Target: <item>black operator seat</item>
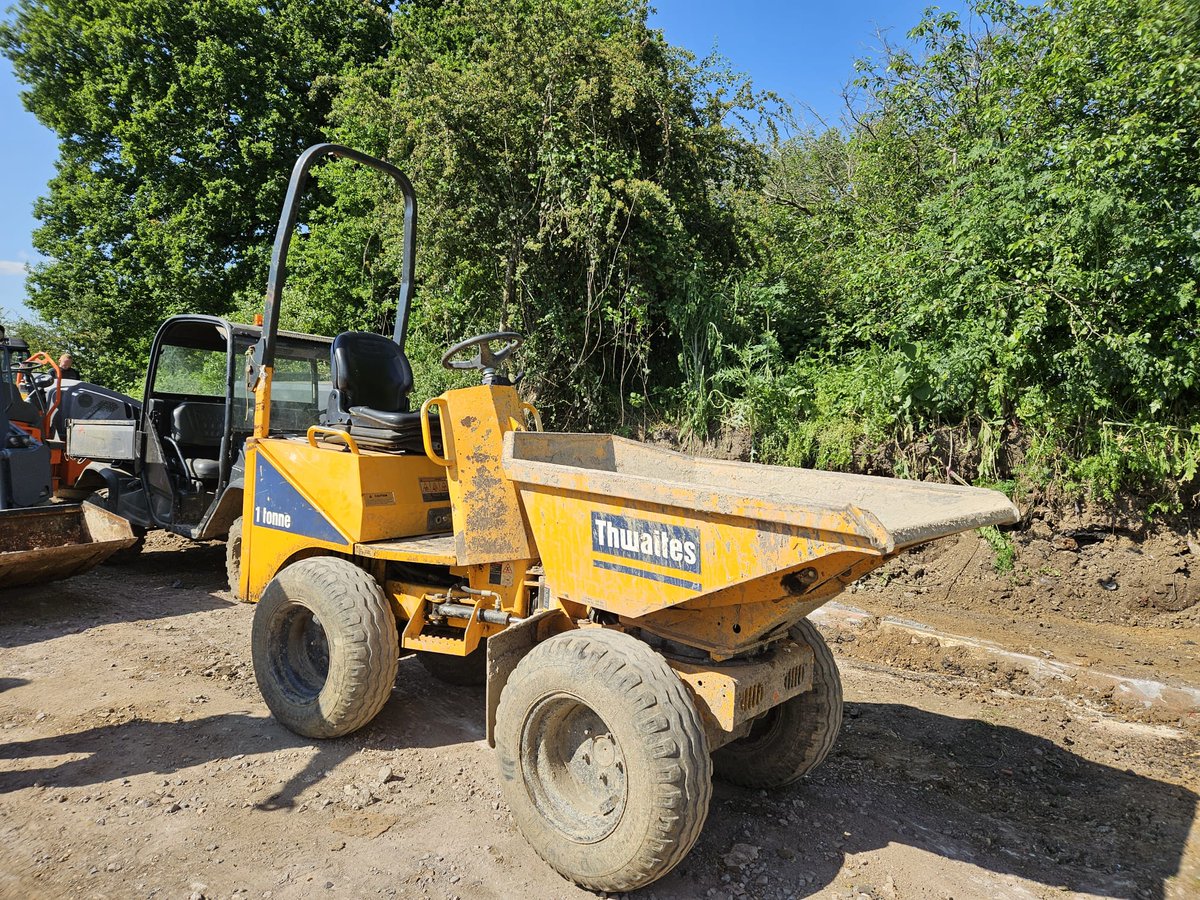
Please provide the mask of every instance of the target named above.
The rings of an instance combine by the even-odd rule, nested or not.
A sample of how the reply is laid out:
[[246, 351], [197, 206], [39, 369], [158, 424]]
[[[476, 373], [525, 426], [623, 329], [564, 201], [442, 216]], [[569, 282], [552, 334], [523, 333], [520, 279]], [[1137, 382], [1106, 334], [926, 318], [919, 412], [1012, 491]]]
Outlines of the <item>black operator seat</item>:
[[332, 387], [327, 410], [327, 422], [331, 425], [348, 425], [349, 433], [362, 445], [376, 449], [391, 451], [423, 452], [419, 412], [410, 411], [408, 398], [413, 386], [412, 369], [403, 351], [392, 339], [374, 333], [346, 332], [336, 336], [331, 349], [331, 373]]
[[201, 480], [213, 480], [219, 478], [220, 464], [217, 459], [225, 428], [225, 404], [201, 402], [181, 402], [172, 410], [172, 421], [169, 437], [176, 443], [192, 476]]
[[42, 415], [33, 404], [22, 398], [17, 387], [0, 379], [0, 401], [7, 409], [9, 419], [14, 422], [19, 422], [40, 428], [42, 422]]

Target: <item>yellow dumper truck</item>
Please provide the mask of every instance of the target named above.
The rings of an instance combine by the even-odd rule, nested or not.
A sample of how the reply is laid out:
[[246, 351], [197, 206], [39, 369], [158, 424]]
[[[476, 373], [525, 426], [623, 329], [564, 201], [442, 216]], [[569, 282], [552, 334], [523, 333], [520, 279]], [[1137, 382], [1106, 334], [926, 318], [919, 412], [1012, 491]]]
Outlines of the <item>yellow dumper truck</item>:
[[[240, 596], [257, 603], [252, 633], [255, 676], [272, 715], [294, 732], [319, 739], [343, 735], [370, 722], [391, 696], [401, 652], [415, 652], [433, 673], [451, 681], [487, 681], [487, 740], [495, 748], [502, 789], [516, 821], [540, 856], [566, 877], [593, 890], [626, 891], [651, 883], [681, 862], [706, 821], [713, 775], [750, 787], [775, 788], [794, 782], [824, 759], [836, 739], [842, 716], [841, 686], [834, 658], [805, 616], [903, 549], [962, 530], [1016, 521], [1017, 511], [1002, 494], [980, 489], [700, 459], [608, 435], [546, 433], [504, 369], [521, 336], [502, 332], [469, 338], [445, 353], [447, 367], [479, 370], [480, 385], [446, 392], [411, 410], [412, 372], [402, 349], [412, 289], [416, 202], [409, 181], [392, 165], [328, 143], [308, 149], [296, 163], [277, 234], [262, 331], [246, 373], [256, 401], [254, 433], [248, 442], [238, 572]], [[310, 167], [326, 155], [353, 159], [394, 177], [405, 198], [405, 251], [395, 335], [343, 333], [331, 343], [331, 387], [325, 423], [298, 435], [274, 435], [271, 425], [273, 357], [288, 245]]]

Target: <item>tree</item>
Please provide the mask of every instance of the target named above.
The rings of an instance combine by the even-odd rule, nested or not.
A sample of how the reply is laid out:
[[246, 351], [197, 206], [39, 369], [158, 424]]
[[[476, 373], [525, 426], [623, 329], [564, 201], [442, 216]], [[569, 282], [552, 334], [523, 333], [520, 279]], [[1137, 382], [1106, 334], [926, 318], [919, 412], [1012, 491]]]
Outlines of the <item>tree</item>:
[[266, 263], [290, 163], [303, 148], [323, 138], [330, 102], [329, 77], [379, 56], [391, 38], [386, 0], [19, 0], [9, 21], [0, 25], [0, 47], [28, 89], [23, 96], [28, 108], [60, 137], [57, 173], [34, 211], [40, 222], [33, 244], [49, 261], [34, 267], [28, 279], [29, 304], [60, 331], [91, 336], [84, 357], [92, 378], [121, 386], [133, 383], [144, 369], [148, 340], [162, 317], [179, 312], [223, 313], [233, 308], [238, 294], [265, 285]]
[[[687, 295], [705, 295], [735, 271], [745, 253], [729, 198], [731, 189], [754, 184], [762, 155], [748, 135], [734, 126], [738, 115], [756, 115], [765, 102], [744, 82], [671, 46], [646, 23], [646, 4], [637, 0], [455, 0], [404, 4], [397, 12], [389, 55], [342, 77], [333, 113], [335, 133], [343, 142], [381, 154], [408, 172], [419, 194], [418, 285], [410, 356], [422, 357], [472, 332], [512, 328], [530, 336], [531, 382], [542, 404], [558, 408], [561, 419], [598, 424], [618, 418], [625, 404], [678, 381], [677, 357]], [[293, 283], [299, 301], [317, 321], [330, 315], [384, 331], [394, 300], [396, 220], [375, 219], [376, 181], [335, 164], [321, 175], [334, 202], [310, 215], [311, 233], [298, 243]], [[363, 241], [375, 241], [364, 258]]]
[[862, 62], [856, 84], [861, 93], [842, 154], [824, 138], [804, 137], [778, 149], [770, 183], [778, 184], [756, 221], [787, 251], [807, 260], [805, 284], [816, 289], [808, 306], [825, 316], [825, 325], [809, 332], [793, 372], [796, 412], [773, 426], [788, 435], [789, 461], [811, 461], [828, 435], [852, 447], [863, 438], [906, 440], [946, 425], [976, 431], [1018, 422], [1025, 437], [1058, 458], [1062, 473], [1111, 492], [1118, 483], [1194, 474], [1197, 458], [1200, 334], [1200, 7], [1189, 0], [1073, 0], [1034, 8], [1005, 0], [974, 2], [972, 28], [953, 13], [931, 12], [910, 34], [910, 47], [889, 47], [881, 60]]

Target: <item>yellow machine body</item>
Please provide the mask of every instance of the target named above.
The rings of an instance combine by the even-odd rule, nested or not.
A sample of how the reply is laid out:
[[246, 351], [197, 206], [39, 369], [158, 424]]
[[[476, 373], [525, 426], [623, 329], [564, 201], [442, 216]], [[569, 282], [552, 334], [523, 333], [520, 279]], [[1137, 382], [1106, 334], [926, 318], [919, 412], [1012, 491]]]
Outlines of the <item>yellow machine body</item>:
[[389, 454], [359, 448], [357, 444], [320, 440], [314, 432], [309, 440], [276, 438], [251, 439], [246, 452], [246, 485], [243, 497], [243, 557], [241, 595], [255, 601], [272, 577], [289, 562], [319, 553], [355, 554], [354, 546], [387, 539], [449, 531], [450, 507], [445, 471], [424, 456]]
[[[597, 621], [703, 652], [706, 663], [671, 662], [704, 711], [714, 742], [723, 743], [755, 715], [807, 688], [812, 670], [804, 664], [722, 665], [722, 661], [783, 646], [790, 626], [906, 546], [982, 524], [1012, 520], [1013, 506], [1000, 494], [957, 487], [700, 459], [608, 435], [550, 434], [526, 428], [536, 412], [508, 385], [485, 385], [446, 392], [422, 406], [425, 455], [364, 450], [346, 432], [314, 427], [305, 439], [255, 438], [247, 445], [241, 595], [254, 601], [283, 566], [312, 555], [335, 554], [351, 557], [376, 576], [398, 617], [403, 649], [464, 656], [509, 625], [481, 618], [484, 610], [506, 613], [516, 622], [539, 610], [557, 610], [560, 630]], [[461, 580], [461, 591], [425, 583], [392, 563], [434, 566]], [[430, 616], [431, 605], [451, 601], [474, 610], [460, 617]]]
[[506, 437], [503, 465], [506, 476], [517, 483], [543, 568], [547, 590], [566, 608], [601, 609], [617, 617], [622, 625], [708, 652], [714, 661], [747, 654], [780, 639], [790, 626], [903, 548], [978, 525], [1014, 520], [1016, 510], [1002, 494], [969, 488], [697, 458], [609, 435], [514, 433]]
[[[411, 563], [442, 568], [479, 593], [469, 601], [478, 607], [524, 616], [537, 585], [527, 580], [533, 558], [516, 487], [504, 478], [499, 464], [505, 432], [524, 427], [523, 405], [512, 387], [479, 387], [449, 392], [427, 405], [442, 409], [441, 422], [455, 421], [444, 437], [445, 457], [431, 449], [426, 456], [364, 449], [346, 432], [322, 427], [311, 428], [306, 439], [253, 437], [246, 447], [246, 488], [244, 494], [240, 595], [255, 602], [273, 577], [290, 563], [316, 555], [342, 555], [356, 559], [380, 581], [402, 626], [401, 646], [408, 649], [462, 656], [474, 650], [481, 639], [505, 627], [475, 616], [438, 623], [461, 633], [453, 637], [429, 632], [426, 612], [429, 602], [450, 599], [444, 588], [394, 576], [387, 563]], [[460, 458], [454, 447], [467, 448]]]

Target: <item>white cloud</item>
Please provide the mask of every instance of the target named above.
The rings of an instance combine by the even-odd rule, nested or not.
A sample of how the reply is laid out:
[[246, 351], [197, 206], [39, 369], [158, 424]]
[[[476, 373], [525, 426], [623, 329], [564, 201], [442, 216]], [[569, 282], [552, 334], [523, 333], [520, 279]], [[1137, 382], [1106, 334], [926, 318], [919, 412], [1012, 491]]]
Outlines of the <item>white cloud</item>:
[[4, 260], [0, 260], [0, 276], [9, 275], [25, 275], [27, 270], [27, 263], [20, 261]]

